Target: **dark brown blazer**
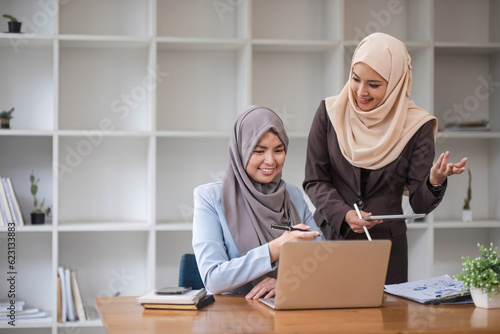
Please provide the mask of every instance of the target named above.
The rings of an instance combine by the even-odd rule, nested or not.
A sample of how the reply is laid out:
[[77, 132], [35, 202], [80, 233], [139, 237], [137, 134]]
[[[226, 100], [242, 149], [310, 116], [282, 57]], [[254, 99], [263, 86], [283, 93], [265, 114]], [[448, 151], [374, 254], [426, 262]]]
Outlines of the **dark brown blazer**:
[[[403, 213], [402, 198], [405, 187], [409, 190], [409, 203], [415, 213], [428, 213], [437, 207], [444, 195], [446, 188], [446, 181], [441, 190], [435, 191], [429, 183], [429, 174], [434, 160], [435, 148], [433, 129], [430, 121], [422, 126], [409, 141], [397, 159], [384, 167], [370, 172], [366, 183], [365, 192], [361, 194], [361, 169], [353, 166], [345, 159], [340, 150], [335, 130], [328, 117], [324, 101], [322, 101], [314, 118], [308, 139], [305, 179], [302, 186], [316, 208], [314, 218], [327, 239], [367, 238], [362, 234], [354, 234], [344, 219], [347, 212], [353, 209], [353, 205], [356, 201], [361, 209], [374, 215]], [[393, 252], [403, 253], [407, 260], [406, 241], [406, 225], [404, 220], [393, 220], [378, 224], [369, 230], [373, 239], [395, 239], [401, 236], [404, 242], [400, 246], [393, 242]], [[407, 264], [403, 259], [400, 264], [393, 263], [389, 266], [401, 265], [407, 273]], [[402, 246], [406, 249], [396, 249]]]

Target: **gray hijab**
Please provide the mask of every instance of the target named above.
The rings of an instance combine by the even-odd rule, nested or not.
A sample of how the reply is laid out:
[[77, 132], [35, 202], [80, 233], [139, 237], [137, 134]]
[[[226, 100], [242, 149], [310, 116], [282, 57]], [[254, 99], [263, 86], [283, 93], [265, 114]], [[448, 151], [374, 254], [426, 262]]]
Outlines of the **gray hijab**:
[[250, 106], [240, 114], [235, 124], [230, 143], [230, 161], [222, 185], [222, 203], [228, 225], [241, 257], [245, 255], [249, 250], [266, 243], [280, 236], [283, 232], [271, 230], [271, 223], [294, 225], [301, 222], [298, 213], [290, 199], [280, 172], [272, 182], [265, 184], [258, 183], [248, 176], [246, 172], [246, 166], [256, 145], [263, 135], [270, 130], [275, 131], [281, 140], [287, 153], [289, 141], [283, 123], [277, 114], [271, 110], [260, 106]]

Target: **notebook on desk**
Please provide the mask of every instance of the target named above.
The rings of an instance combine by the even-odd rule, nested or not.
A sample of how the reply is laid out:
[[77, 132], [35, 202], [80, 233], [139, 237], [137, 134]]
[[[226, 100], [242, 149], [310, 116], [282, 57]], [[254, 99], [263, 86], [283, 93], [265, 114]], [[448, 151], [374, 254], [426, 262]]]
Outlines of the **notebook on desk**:
[[358, 240], [340, 241], [296, 242], [285, 243], [281, 249], [278, 272], [276, 294], [275, 298], [262, 298], [258, 300], [277, 310], [292, 309], [347, 308], [368, 307], [379, 307], [382, 303], [386, 276], [391, 246], [391, 240], [376, 240], [372, 241]]

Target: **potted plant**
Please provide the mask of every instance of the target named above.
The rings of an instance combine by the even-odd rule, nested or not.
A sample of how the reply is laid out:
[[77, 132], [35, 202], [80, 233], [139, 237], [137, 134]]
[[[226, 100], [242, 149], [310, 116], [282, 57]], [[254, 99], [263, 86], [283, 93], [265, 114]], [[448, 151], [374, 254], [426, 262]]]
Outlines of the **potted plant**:
[[11, 110], [3, 110], [0, 114], [1, 128], [5, 129], [9, 129], [10, 127], [10, 121], [13, 117], [12, 114], [14, 112], [14, 108], [9, 109]]
[[30, 190], [34, 200], [34, 208], [31, 214], [31, 220], [32, 224], [44, 224], [45, 219], [45, 215], [49, 216], [51, 212], [50, 207], [45, 208], [44, 205], [45, 198], [39, 203], [36, 196], [38, 189], [38, 185], [39, 179], [34, 177], [33, 170], [30, 176], [31, 185]]
[[498, 248], [494, 247], [491, 242], [488, 250], [482, 244], [477, 245], [482, 256], [474, 259], [467, 257], [462, 257], [463, 261], [462, 273], [453, 277], [462, 281], [464, 290], [469, 290], [475, 305], [480, 308], [500, 308], [500, 260], [498, 257]]
[[10, 20], [8, 23], [8, 32], [11, 33], [20, 33], [21, 31], [21, 25], [22, 23], [17, 20], [14, 16], [7, 14], [5, 14], [2, 16]]
[[467, 196], [464, 200], [464, 203], [462, 213], [462, 221], [465, 222], [472, 222], [472, 211], [470, 206], [471, 198], [472, 198], [471, 191], [471, 178], [472, 180], [470, 168], [468, 170], [469, 180], [468, 185]]

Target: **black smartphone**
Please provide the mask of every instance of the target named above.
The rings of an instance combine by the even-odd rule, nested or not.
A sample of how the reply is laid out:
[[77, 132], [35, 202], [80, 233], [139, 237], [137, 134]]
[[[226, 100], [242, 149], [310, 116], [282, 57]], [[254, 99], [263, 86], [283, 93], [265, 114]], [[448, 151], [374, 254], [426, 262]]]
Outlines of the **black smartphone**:
[[191, 287], [163, 287], [165, 288], [161, 288], [156, 291], [156, 294], [182, 294], [191, 290]]

